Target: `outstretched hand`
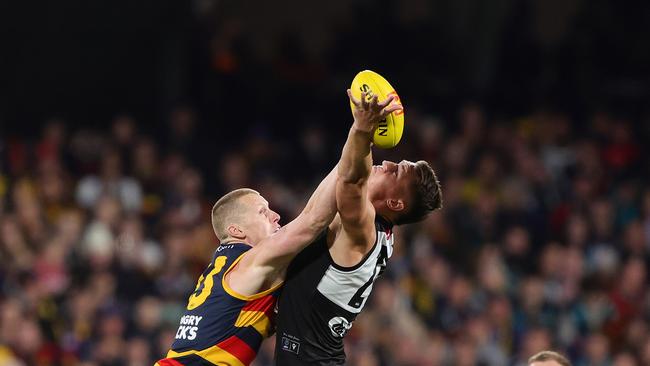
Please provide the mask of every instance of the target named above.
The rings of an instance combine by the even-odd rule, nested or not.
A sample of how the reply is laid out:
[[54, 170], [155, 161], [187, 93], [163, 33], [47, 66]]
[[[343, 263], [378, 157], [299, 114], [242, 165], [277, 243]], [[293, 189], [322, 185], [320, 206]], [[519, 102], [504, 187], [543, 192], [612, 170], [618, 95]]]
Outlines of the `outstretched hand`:
[[363, 92], [361, 94], [360, 100], [354, 97], [350, 89], [348, 89], [347, 93], [351, 102], [354, 106], [353, 111], [354, 122], [353, 126], [359, 130], [370, 134], [373, 133], [378, 126], [380, 121], [384, 120], [392, 112], [403, 109], [402, 105], [398, 103], [391, 104], [395, 97], [392, 95], [379, 103], [377, 95], [373, 95], [368, 101], [367, 97], [367, 93]]

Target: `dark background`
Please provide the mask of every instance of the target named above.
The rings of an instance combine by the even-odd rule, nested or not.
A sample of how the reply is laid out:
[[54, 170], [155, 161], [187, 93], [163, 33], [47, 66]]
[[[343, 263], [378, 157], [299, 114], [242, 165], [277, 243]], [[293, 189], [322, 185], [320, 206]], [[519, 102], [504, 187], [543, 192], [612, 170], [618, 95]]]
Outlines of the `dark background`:
[[62, 117], [72, 126], [99, 126], [121, 112], [133, 114], [139, 121], [155, 126], [164, 123], [172, 105], [191, 104], [199, 110], [203, 127], [215, 132], [230, 128], [238, 121], [266, 123], [280, 130], [291, 127], [309, 112], [328, 119], [345, 117], [341, 102], [343, 90], [357, 71], [367, 68], [378, 71], [394, 82], [408, 105], [449, 117], [460, 103], [473, 99], [487, 105], [491, 113], [512, 116], [540, 107], [558, 108], [578, 117], [579, 124], [587, 113], [601, 108], [636, 116], [647, 114], [650, 67], [650, 5], [645, 1], [512, 1], [367, 1], [302, 3], [297, 1], [281, 1], [272, 5], [223, 1], [119, 1], [5, 2], [2, 6], [2, 60], [0, 66], [3, 93], [0, 120], [6, 133], [30, 133], [47, 118]]

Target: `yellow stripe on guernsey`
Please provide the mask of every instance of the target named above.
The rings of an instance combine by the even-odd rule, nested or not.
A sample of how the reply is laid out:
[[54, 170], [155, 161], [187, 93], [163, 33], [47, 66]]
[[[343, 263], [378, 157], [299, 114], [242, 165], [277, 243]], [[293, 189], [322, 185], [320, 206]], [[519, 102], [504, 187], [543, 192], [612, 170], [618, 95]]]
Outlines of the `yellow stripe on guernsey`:
[[244, 252], [234, 261], [223, 275], [222, 278], [222, 286], [227, 293], [231, 296], [240, 300], [249, 301], [257, 299], [269, 294], [273, 292], [279, 288], [283, 283], [283, 281], [276, 285], [264, 291], [251, 295], [244, 295], [240, 294], [231, 288], [228, 284], [226, 279], [228, 275], [231, 271], [243, 257], [247, 252]]
[[210, 362], [215, 365], [222, 366], [246, 366], [239, 360], [234, 356], [228, 352], [222, 349], [217, 346], [213, 346], [206, 349], [199, 351], [192, 350], [179, 353], [171, 350], [167, 353], [167, 358], [176, 358], [189, 355], [194, 354]]
[[264, 312], [258, 311], [241, 311], [235, 323], [235, 327], [244, 327], [251, 326], [256, 329], [258, 333], [259, 333], [265, 338], [269, 335], [271, 328], [271, 323], [269, 319]]

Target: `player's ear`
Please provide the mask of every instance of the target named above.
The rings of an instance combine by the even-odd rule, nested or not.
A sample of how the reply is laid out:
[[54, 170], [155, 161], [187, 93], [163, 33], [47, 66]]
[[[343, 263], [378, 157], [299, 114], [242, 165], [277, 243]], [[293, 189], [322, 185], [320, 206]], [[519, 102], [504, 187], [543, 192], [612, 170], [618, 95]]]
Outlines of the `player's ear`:
[[404, 207], [404, 202], [400, 199], [387, 199], [386, 203], [388, 208], [392, 210], [392, 211], [396, 211], [398, 212], [404, 210], [405, 206]]
[[234, 238], [241, 239], [245, 239], [246, 236], [244, 232], [240, 226], [235, 224], [232, 224], [228, 226], [227, 231], [229, 236]]

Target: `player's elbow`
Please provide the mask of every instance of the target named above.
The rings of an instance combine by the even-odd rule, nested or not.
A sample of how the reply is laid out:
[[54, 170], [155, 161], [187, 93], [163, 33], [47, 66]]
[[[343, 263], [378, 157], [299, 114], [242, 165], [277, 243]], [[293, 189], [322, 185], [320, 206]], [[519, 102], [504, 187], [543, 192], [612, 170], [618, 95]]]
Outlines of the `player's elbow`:
[[316, 236], [326, 228], [331, 223], [337, 211], [333, 208], [330, 210], [318, 209], [306, 210], [301, 213], [297, 221], [300, 222], [297, 233], [306, 238], [311, 238]]
[[332, 221], [337, 211], [333, 208], [332, 209], [313, 211], [309, 213], [308, 222], [312, 232], [319, 233], [327, 227]]

